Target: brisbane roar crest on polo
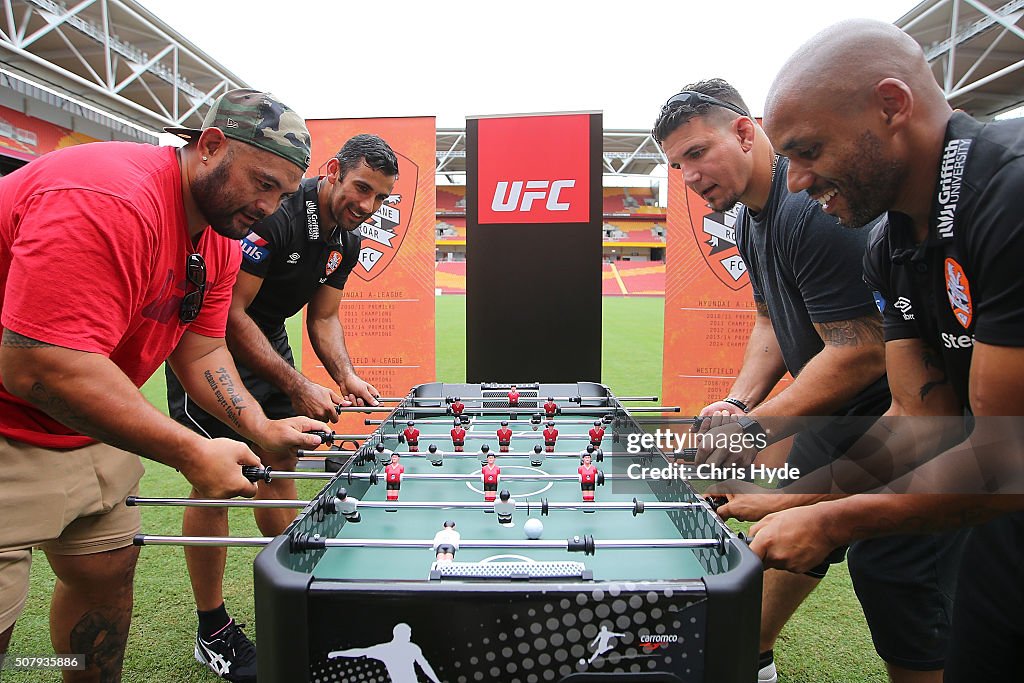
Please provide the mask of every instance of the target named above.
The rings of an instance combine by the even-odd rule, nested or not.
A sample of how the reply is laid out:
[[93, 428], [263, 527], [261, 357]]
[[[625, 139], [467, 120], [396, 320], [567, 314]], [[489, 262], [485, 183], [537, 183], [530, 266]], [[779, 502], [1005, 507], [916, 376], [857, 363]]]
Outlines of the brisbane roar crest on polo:
[[363, 280], [369, 282], [384, 272], [396, 256], [406, 236], [415, 204], [418, 176], [418, 166], [411, 160], [397, 151], [400, 173], [390, 196], [384, 201], [376, 212], [358, 228], [362, 239], [358, 265], [352, 272]]
[[[590, 115], [569, 115], [482, 119], [478, 123], [478, 175], [480, 203], [478, 211], [479, 224], [515, 224], [584, 223], [589, 221], [590, 170], [589, 165]], [[535, 155], [535, 149], [551, 150], [545, 155]]]

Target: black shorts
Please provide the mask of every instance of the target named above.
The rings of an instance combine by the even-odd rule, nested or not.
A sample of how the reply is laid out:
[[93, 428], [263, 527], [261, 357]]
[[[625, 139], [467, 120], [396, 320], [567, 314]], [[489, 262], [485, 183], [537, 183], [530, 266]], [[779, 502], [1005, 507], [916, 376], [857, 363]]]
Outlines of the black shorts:
[[[187, 395], [169, 365], [165, 364], [168, 412], [171, 417], [184, 426], [201, 435], [211, 438], [229, 438], [250, 443], [218, 419], [206, 412]], [[259, 377], [243, 365], [236, 364], [240, 380], [270, 419], [282, 419], [296, 416], [290, 397], [274, 385]], [[279, 329], [264, 331], [273, 349], [294, 368], [294, 360], [285, 329], [282, 325]]]
[[499, 447], [509, 447], [511, 442], [509, 441], [499, 441]]
[[453, 446], [458, 447], [464, 447], [465, 443], [464, 441], [455, 441], [454, 443], [453, 441]]
[[545, 446], [549, 447], [553, 447], [557, 444], [556, 443], [555, 441], [551, 441], [545, 440]]
[[586, 491], [592, 491], [596, 490], [595, 487], [595, 483], [581, 483], [581, 490]]
[[490, 482], [484, 482], [483, 487], [484, 491], [497, 491], [497, 482], [488, 483]]
[[386, 482], [386, 490], [400, 490], [400, 481], [398, 482]]
[[[856, 593], [864, 611], [876, 651], [881, 659], [895, 666], [917, 671], [936, 671], [944, 668], [948, 651], [951, 645], [951, 619], [961, 557], [968, 530], [954, 530], [940, 534], [902, 535], [874, 538], [855, 542], [849, 547], [848, 566]], [[977, 678], [971, 680], [1004, 680], [996, 678]]]
[[450, 554], [454, 555], [456, 551], [455, 547], [450, 544], [439, 544], [435, 551], [436, 555], [446, 554]]
[[1021, 681], [1020, 653], [1024, 645], [1024, 587], [1021, 578], [1024, 567], [1024, 513], [1015, 513], [1003, 516], [970, 530], [963, 553], [955, 600], [950, 649], [946, 662], [944, 683], [965, 683], [979, 681]]

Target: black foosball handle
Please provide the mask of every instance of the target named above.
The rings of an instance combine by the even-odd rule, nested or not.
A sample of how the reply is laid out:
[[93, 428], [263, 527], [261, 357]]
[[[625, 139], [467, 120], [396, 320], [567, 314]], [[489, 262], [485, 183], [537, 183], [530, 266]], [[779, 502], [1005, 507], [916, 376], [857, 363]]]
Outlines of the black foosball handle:
[[321, 440], [321, 444], [333, 444], [335, 440], [336, 436], [335, 432], [322, 430], [309, 430], [304, 432], [304, 433], [318, 436]]
[[251, 482], [255, 482], [264, 481], [268, 483], [272, 481], [272, 467], [244, 466], [242, 468], [242, 475]]

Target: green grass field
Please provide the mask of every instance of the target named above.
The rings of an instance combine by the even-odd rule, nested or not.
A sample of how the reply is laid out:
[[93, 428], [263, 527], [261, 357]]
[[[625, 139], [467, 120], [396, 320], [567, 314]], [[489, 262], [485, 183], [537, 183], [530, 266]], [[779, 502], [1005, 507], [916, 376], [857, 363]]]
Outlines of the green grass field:
[[[775, 651], [782, 683], [879, 683], [887, 680], [884, 667], [876, 656], [844, 563], [834, 567], [783, 632]], [[196, 627], [194, 606], [181, 549], [172, 547], [144, 547], [136, 573], [134, 618], [125, 661], [123, 680], [132, 682], [211, 681], [218, 680], [194, 661], [191, 651]], [[663, 298], [604, 298], [603, 381], [618, 395], [660, 395], [663, 331]], [[22, 655], [43, 655], [51, 652], [48, 631], [48, 606], [54, 578], [43, 555], [36, 552], [32, 573], [32, 588], [28, 604], [16, 628], [9, 652]], [[437, 297], [437, 378], [442, 381], [462, 382], [465, 376], [465, 296]], [[252, 562], [256, 549], [232, 549], [229, 553], [225, 590], [228, 609], [239, 621], [251, 624], [247, 632], [259, 639], [253, 622]], [[183, 476], [164, 466], [146, 460], [147, 471], [140, 488], [143, 496], [187, 496], [190, 488]], [[149, 534], [181, 534], [181, 508], [144, 508], [143, 529]], [[231, 535], [243, 536], [259, 535], [250, 513], [244, 510], [230, 511]], [[13, 683], [61, 680], [56, 673], [3, 671], [0, 680]], [[165, 410], [163, 378], [160, 371], [142, 390], [153, 403]], [[320, 487], [313, 483], [299, 482], [299, 497], [311, 498]], [[292, 335], [301, 333], [298, 319], [289, 322]]]

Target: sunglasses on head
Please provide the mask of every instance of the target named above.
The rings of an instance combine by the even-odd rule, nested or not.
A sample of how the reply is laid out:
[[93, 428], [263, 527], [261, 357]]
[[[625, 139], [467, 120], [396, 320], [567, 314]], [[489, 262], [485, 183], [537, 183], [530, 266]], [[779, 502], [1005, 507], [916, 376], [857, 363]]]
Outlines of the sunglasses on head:
[[666, 101], [664, 108], [670, 108], [677, 103], [685, 106], [696, 107], [700, 105], [709, 105], [716, 106], [730, 110], [737, 113], [742, 116], [749, 117], [749, 113], [737, 106], [728, 102], [713, 97], [705, 94], [693, 91], [683, 91], [673, 96]]
[[186, 290], [189, 284], [193, 289], [186, 293], [182, 300], [179, 315], [180, 322], [187, 324], [192, 322], [199, 316], [204, 300], [206, 284], [206, 266], [203, 257], [197, 253], [189, 253], [186, 263], [186, 277], [187, 283]]

